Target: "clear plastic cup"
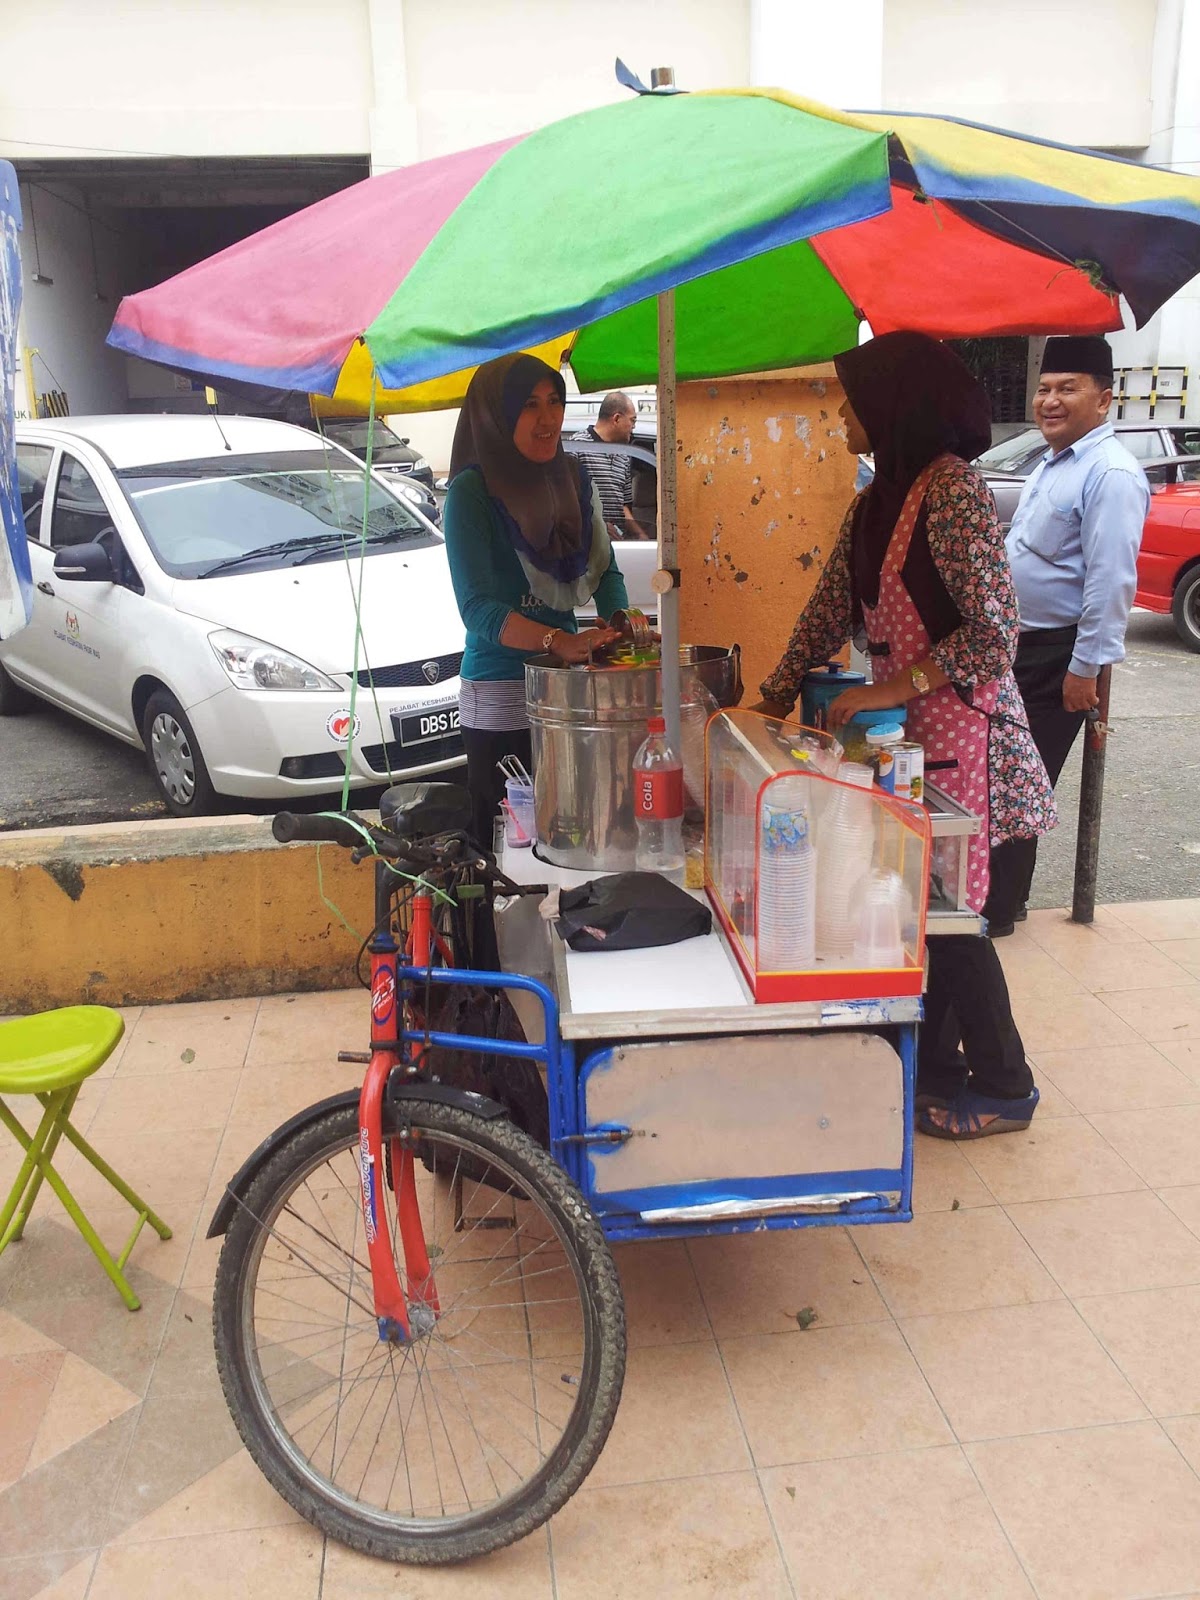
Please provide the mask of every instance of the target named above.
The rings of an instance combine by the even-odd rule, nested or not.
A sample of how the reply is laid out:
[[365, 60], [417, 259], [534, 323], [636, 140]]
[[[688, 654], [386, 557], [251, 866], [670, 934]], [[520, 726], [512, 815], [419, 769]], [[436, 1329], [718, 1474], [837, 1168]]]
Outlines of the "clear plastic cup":
[[853, 953], [856, 964], [866, 967], [899, 967], [904, 965], [903, 927], [907, 908], [908, 897], [902, 878], [895, 872], [877, 869], [864, 876], [856, 888], [852, 902], [855, 926]]
[[512, 848], [531, 848], [536, 838], [536, 823], [533, 787], [510, 778], [506, 783], [506, 790], [503, 804], [506, 843]]

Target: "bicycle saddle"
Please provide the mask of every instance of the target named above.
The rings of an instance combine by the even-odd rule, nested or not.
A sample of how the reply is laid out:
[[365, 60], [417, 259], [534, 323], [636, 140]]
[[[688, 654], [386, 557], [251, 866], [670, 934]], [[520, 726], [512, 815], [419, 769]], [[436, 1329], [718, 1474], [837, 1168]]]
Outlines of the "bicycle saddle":
[[472, 817], [472, 804], [467, 788], [457, 784], [437, 782], [416, 782], [396, 785], [385, 790], [380, 801], [381, 826], [400, 837], [414, 842], [448, 832], [470, 831]]

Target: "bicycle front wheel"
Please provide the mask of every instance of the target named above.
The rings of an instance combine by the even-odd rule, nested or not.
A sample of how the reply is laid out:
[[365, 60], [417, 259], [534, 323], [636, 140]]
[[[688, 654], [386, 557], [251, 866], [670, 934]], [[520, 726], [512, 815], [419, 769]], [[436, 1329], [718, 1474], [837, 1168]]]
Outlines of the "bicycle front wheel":
[[[455, 1562], [502, 1547], [539, 1526], [577, 1490], [601, 1451], [615, 1416], [624, 1373], [625, 1327], [619, 1280], [602, 1229], [560, 1166], [512, 1124], [429, 1101], [384, 1106], [385, 1166], [412, 1159], [439, 1310], [414, 1307], [414, 1341], [401, 1347], [379, 1340], [361, 1206], [357, 1107], [337, 1108], [299, 1131], [268, 1160], [244, 1197], [226, 1235], [216, 1278], [213, 1318], [218, 1367], [227, 1402], [248, 1450], [278, 1493], [324, 1532], [359, 1551], [403, 1562]], [[394, 1193], [386, 1189], [387, 1227], [398, 1250]]]

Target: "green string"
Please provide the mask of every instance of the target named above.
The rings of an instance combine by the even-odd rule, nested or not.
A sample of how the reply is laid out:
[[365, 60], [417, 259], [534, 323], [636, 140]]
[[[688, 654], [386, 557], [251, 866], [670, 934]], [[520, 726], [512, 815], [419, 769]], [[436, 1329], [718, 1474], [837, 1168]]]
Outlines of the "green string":
[[323, 846], [318, 843], [316, 853], [317, 879], [319, 897], [324, 905], [351, 935], [361, 947], [364, 941], [359, 933], [349, 922], [339, 908], [325, 893], [321, 853]]
[[455, 905], [454, 899], [422, 874], [415, 875], [407, 873], [381, 856], [377, 846], [368, 829], [359, 820], [341, 812], [319, 812], [314, 815], [337, 820], [346, 824], [359, 834], [372, 856], [390, 872], [418, 888], [423, 888], [448, 905]]
[[[394, 784], [395, 777], [390, 764], [389, 743], [365, 640], [362, 619], [362, 591], [365, 572], [366, 543], [369, 525], [372, 468], [378, 375], [373, 368], [369, 402], [367, 451], [364, 465], [363, 504], [358, 550], [358, 580], [356, 588], [350, 547], [340, 515], [328, 448], [324, 451], [330, 505], [337, 519], [336, 525], [340, 536], [355, 617], [354, 642], [349, 701], [350, 730], [347, 739], [341, 797], [342, 813], [348, 810], [352, 770], [360, 649], [368, 671], [372, 699], [383, 742], [384, 758], [389, 784]], [[319, 847], [317, 854], [318, 890], [323, 903], [351, 933], [355, 932], [339, 909], [325, 896]], [[374, 856], [379, 854], [368, 835], [363, 835]], [[317, 416], [317, 430], [324, 443], [329, 445]], [[444, 899], [450, 899], [433, 885], [424, 885]], [[385, 863], [396, 875], [409, 878], [389, 863]]]
[[[341, 810], [347, 811], [350, 791], [358, 680], [358, 662], [363, 633], [361, 615], [361, 599], [364, 574], [370, 500], [376, 389], [373, 375], [370, 394], [368, 415], [369, 423], [363, 489], [363, 506], [359, 545], [358, 587], [355, 592], [351, 573], [352, 594], [355, 612], [355, 634], [350, 689], [349, 722], [341, 800]], [[387, 740], [385, 730], [380, 726], [384, 737], [385, 761]]]

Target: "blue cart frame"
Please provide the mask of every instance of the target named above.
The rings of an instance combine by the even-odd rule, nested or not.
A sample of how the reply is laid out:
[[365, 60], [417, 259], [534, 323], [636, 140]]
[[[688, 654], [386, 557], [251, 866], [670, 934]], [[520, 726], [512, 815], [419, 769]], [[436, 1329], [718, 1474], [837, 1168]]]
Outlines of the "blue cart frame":
[[[813, 1023], [806, 1026], [780, 1021], [779, 1036], [837, 1028], [885, 1029], [900, 1059], [903, 1091], [902, 1155], [899, 1167], [782, 1175], [767, 1180], [731, 1173], [724, 1179], [632, 1191], [604, 1192], [596, 1183], [596, 1162], [634, 1132], [619, 1124], [587, 1125], [586, 1096], [590, 1078], [610, 1065], [616, 1042], [581, 1053], [573, 1039], [563, 1037], [559, 998], [541, 981], [513, 972], [398, 966], [398, 982], [411, 993], [432, 984], [527, 992], [541, 1005], [545, 1042], [540, 1044], [437, 1031], [401, 1030], [400, 1039], [406, 1058], [431, 1046], [534, 1061], [546, 1072], [551, 1153], [581, 1190], [611, 1241], [730, 1234], [802, 1227], [910, 1221], [912, 1216], [913, 1104], [919, 999], [908, 997], [813, 1006]], [[663, 1221], [645, 1220], [646, 1211], [720, 1206], [727, 1202], [763, 1209], [758, 1214]], [[669, 1027], [658, 1038], [672, 1039]]]

